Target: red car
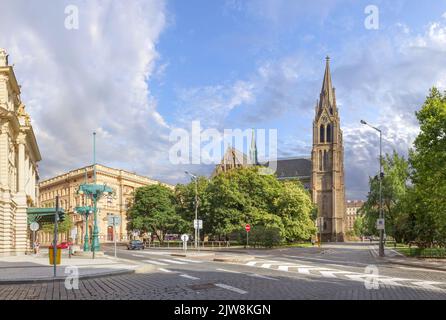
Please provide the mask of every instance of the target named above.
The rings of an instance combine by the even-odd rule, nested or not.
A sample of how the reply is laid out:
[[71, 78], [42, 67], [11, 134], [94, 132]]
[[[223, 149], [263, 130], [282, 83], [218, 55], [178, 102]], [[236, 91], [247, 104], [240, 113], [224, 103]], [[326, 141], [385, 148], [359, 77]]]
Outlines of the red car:
[[[67, 249], [70, 247], [68, 246], [72, 246], [74, 244], [70, 242], [62, 242], [56, 246], [58, 247], [56, 248], [61, 249]], [[49, 248], [53, 248], [53, 245], [50, 245]]]

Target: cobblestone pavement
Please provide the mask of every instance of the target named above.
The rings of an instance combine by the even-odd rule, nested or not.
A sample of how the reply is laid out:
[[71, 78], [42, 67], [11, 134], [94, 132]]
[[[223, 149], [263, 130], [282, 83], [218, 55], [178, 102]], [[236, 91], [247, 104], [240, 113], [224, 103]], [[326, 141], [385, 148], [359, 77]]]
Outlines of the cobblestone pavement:
[[230, 263], [214, 262], [210, 259], [172, 257], [170, 253], [157, 250], [130, 252], [119, 249], [119, 256], [151, 267], [145, 273], [100, 278], [79, 280], [79, 289], [67, 290], [64, 281], [34, 284], [0, 285], [0, 299], [54, 299], [58, 300], [77, 299], [81, 300], [124, 299], [179, 300], [202, 300], [206, 299], [219, 300], [232, 300], [251, 299], [256, 300], [313, 299], [317, 300], [334, 299], [446, 299], [446, 272], [397, 266], [381, 262], [372, 256], [368, 246], [333, 245], [319, 250], [293, 248], [267, 251], [249, 252], [257, 257], [249, 261]]

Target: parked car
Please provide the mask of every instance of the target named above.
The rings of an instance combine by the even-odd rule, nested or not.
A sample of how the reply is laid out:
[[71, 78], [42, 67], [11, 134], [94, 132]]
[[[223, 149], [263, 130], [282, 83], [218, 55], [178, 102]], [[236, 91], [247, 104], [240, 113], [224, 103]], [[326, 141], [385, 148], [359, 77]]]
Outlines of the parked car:
[[[62, 242], [59, 244], [57, 246], [58, 249], [68, 249], [71, 245], [72, 247], [73, 243], [68, 241], [68, 242], [66, 241], [64, 242]], [[49, 247], [49, 248], [53, 248], [53, 247], [52, 243]]]
[[142, 241], [138, 240], [131, 240], [127, 246], [127, 249], [130, 250], [143, 250], [145, 247], [144, 243]]

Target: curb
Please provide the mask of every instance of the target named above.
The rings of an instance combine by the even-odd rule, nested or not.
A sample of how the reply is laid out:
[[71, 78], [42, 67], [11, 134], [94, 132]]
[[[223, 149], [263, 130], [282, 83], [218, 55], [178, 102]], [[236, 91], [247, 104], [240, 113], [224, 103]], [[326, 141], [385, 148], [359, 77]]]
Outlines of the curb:
[[[55, 278], [38, 278], [34, 279], [12, 280], [0, 280], [0, 285], [16, 284], [43, 283], [53, 282], [56, 281], [56, 282], [65, 281], [66, 277], [63, 277], [59, 276]], [[133, 269], [135, 270], [121, 270], [113, 272], [102, 273], [89, 275], [80, 275], [78, 279], [81, 280], [96, 278], [108, 277], [109, 276], [118, 276], [123, 275], [132, 274], [136, 273], [137, 269]]]
[[414, 264], [409, 262], [393, 261], [391, 259], [387, 258], [383, 258], [384, 261], [391, 264], [395, 264], [413, 267], [416, 268], [427, 269], [446, 272], [446, 268], [443, 268], [434, 266], [430, 266]]

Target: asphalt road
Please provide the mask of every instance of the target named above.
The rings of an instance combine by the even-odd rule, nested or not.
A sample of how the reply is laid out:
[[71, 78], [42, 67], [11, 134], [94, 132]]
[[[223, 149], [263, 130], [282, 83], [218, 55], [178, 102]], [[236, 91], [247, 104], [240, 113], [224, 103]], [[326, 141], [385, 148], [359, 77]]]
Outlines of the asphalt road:
[[[314, 248], [293, 248], [269, 250], [250, 250], [243, 254], [220, 252], [217, 256], [229, 259], [235, 255], [246, 258], [242, 260], [223, 262], [212, 261], [212, 256], [184, 257], [172, 256], [172, 251], [164, 249], [148, 249], [141, 251], [129, 251], [122, 247], [118, 248], [118, 257], [146, 266], [147, 270], [142, 273], [103, 278], [79, 280], [79, 290], [66, 290], [63, 283], [0, 286], [0, 299], [154, 299], [195, 300], [199, 299], [226, 300], [238, 300], [242, 299], [265, 300], [312, 299], [316, 300], [335, 299], [429, 299], [446, 299], [446, 272], [401, 266], [383, 263], [373, 255], [373, 251], [368, 244], [340, 244], [338, 245], [325, 245], [322, 249]], [[102, 246], [106, 254], [113, 255], [113, 246]]]

